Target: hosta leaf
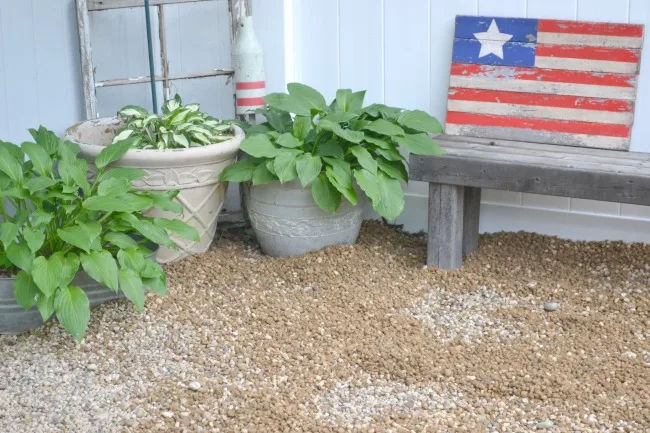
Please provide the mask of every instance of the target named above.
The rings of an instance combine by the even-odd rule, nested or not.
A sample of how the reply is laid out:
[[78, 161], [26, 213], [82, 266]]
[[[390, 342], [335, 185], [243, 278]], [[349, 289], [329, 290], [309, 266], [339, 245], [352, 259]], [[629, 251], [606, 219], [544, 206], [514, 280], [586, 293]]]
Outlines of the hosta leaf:
[[392, 146], [388, 141], [370, 136], [366, 135], [364, 139], [366, 141], [382, 149], [391, 150]]
[[342, 159], [344, 157], [344, 153], [342, 148], [340, 144], [333, 140], [331, 141], [325, 142], [319, 145], [316, 150], [315, 154], [322, 157], [329, 156]]
[[163, 228], [154, 224], [148, 220], [141, 220], [131, 214], [120, 214], [121, 218], [130, 225], [140, 234], [156, 244], [170, 248], [174, 245], [166, 230]]
[[92, 196], [85, 200], [82, 205], [85, 209], [97, 211], [128, 212], [136, 212], [148, 209], [153, 205], [153, 200], [148, 197], [131, 193], [127, 193], [116, 197], [100, 196]]
[[32, 142], [23, 142], [21, 148], [28, 156], [34, 167], [37, 172], [44, 176], [50, 176], [52, 172], [53, 163], [52, 159], [46, 150], [41, 146]]
[[365, 95], [365, 91], [353, 92], [349, 89], [338, 89], [336, 96], [336, 103], [339, 110], [343, 112], [353, 112], [361, 109]]
[[60, 229], [57, 230], [57, 233], [62, 240], [67, 243], [83, 250], [89, 252], [93, 243], [101, 231], [101, 226], [97, 223], [91, 223], [87, 224], [79, 223], [74, 226]]
[[274, 170], [277, 176], [281, 183], [285, 183], [286, 182], [297, 178], [298, 176], [296, 169], [296, 163], [297, 155], [293, 153], [286, 152], [281, 154], [274, 159]]
[[123, 117], [142, 116], [142, 117], [147, 116], [148, 113], [147, 110], [141, 107], [133, 105], [129, 105], [124, 107], [117, 113], [118, 115]]
[[189, 140], [187, 138], [184, 134], [173, 134], [173, 138], [175, 142], [186, 148], [190, 146]]
[[67, 286], [59, 290], [56, 295], [54, 302], [57, 318], [68, 332], [76, 339], [80, 339], [86, 332], [90, 318], [90, 307], [88, 298], [86, 294], [81, 288], [73, 286]]
[[[292, 120], [291, 116], [288, 112], [280, 111], [271, 108], [271, 109], [265, 111], [264, 115], [266, 118], [269, 125], [277, 131], [284, 132], [290, 129], [292, 124]], [[248, 130], [253, 129], [250, 133], [247, 130], [247, 136], [255, 132], [255, 125]]]
[[299, 147], [303, 144], [300, 140], [295, 137], [290, 133], [282, 133], [275, 142], [279, 145], [286, 148], [295, 148]]
[[388, 161], [383, 158], [379, 158], [377, 161], [379, 169], [392, 178], [402, 180], [408, 182], [408, 172], [403, 162], [399, 161]]
[[132, 186], [129, 180], [122, 178], [111, 178], [100, 182], [97, 189], [97, 194], [100, 196], [105, 196], [114, 197], [125, 193], [131, 190]]
[[394, 137], [395, 141], [404, 149], [411, 153], [421, 155], [442, 155], [444, 152], [435, 141], [430, 138], [427, 133], [421, 133], [419, 134], [409, 134], [403, 137]]
[[342, 112], [335, 112], [328, 115], [324, 118], [332, 122], [337, 123], [341, 123], [348, 122], [358, 117], [358, 114], [348, 112], [344, 112], [340, 111]]
[[344, 129], [338, 124], [330, 121], [324, 118], [318, 125], [323, 129], [331, 131], [337, 136], [346, 140], [353, 143], [360, 143], [364, 138], [364, 133], [360, 131], [353, 131], [348, 129]]
[[255, 168], [253, 173], [252, 180], [252, 185], [258, 185], [267, 184], [278, 179], [274, 174], [269, 171], [266, 164], [261, 164]]
[[326, 175], [328, 179], [337, 190], [343, 194], [349, 202], [355, 205], [358, 203], [358, 198], [356, 192], [352, 186], [351, 182], [348, 183], [340, 182], [340, 178], [336, 177], [334, 173], [334, 169], [329, 165], [326, 170]]
[[43, 322], [46, 322], [52, 315], [54, 311], [54, 305], [55, 297], [51, 296], [47, 297], [41, 294], [38, 298], [36, 305], [41, 315]]
[[4, 147], [0, 147], [0, 172], [2, 172], [15, 182], [20, 182], [23, 178], [22, 164]]
[[244, 182], [250, 180], [253, 176], [255, 165], [251, 159], [247, 158], [239, 161], [227, 167], [223, 170], [219, 176], [220, 180], [235, 182]]
[[373, 152], [389, 161], [404, 161], [405, 159], [403, 155], [394, 147], [390, 148], [392, 149], [377, 149], [373, 150]]
[[309, 132], [312, 128], [312, 122], [311, 117], [307, 116], [296, 116], [293, 126], [293, 135], [298, 139], [302, 141], [306, 138]]
[[184, 213], [184, 209], [182, 205], [174, 200], [177, 195], [177, 191], [158, 192], [151, 191], [144, 193], [139, 194], [144, 195], [149, 198], [153, 200], [153, 206], [159, 209], [172, 212], [181, 215]]
[[147, 264], [145, 270], [141, 274], [142, 279], [144, 286], [158, 294], [163, 295], [167, 294], [167, 282], [165, 273], [159, 265], [151, 260], [147, 260]]
[[112, 143], [115, 143], [126, 139], [130, 137], [135, 131], [132, 129], [125, 129], [120, 132], [113, 138]]
[[379, 194], [372, 202], [373, 207], [378, 214], [389, 220], [395, 220], [403, 211], [405, 202], [403, 189], [399, 181], [395, 179], [390, 178], [380, 171], [377, 175], [377, 186]]
[[259, 158], [272, 158], [278, 155], [282, 150], [275, 147], [266, 135], [253, 135], [255, 136], [249, 137], [242, 141], [240, 148], [249, 155]]
[[351, 167], [349, 163], [343, 160], [335, 158], [329, 157], [324, 157], [325, 162], [330, 166], [330, 170], [336, 179], [338, 183], [347, 188], [352, 188], [352, 172]]
[[65, 276], [63, 268], [63, 255], [59, 253], [60, 254], [54, 254], [48, 259], [43, 256], [37, 257], [33, 262], [33, 267], [31, 271], [32, 278], [39, 289], [46, 297], [50, 297], [63, 280]]
[[125, 249], [128, 248], [137, 248], [138, 244], [133, 238], [123, 233], [115, 232], [109, 232], [103, 236], [104, 242], [109, 242], [119, 248]]
[[197, 230], [193, 227], [182, 221], [175, 219], [171, 220], [162, 218], [154, 218], [154, 224], [163, 228], [173, 233], [179, 234], [187, 239], [197, 242], [200, 240], [200, 237]]
[[311, 187], [313, 199], [320, 208], [330, 213], [334, 213], [340, 205], [341, 201], [341, 194], [332, 184], [325, 175], [321, 174], [314, 181]]
[[143, 254], [137, 248], [128, 248], [120, 249], [117, 254], [117, 258], [119, 263], [122, 268], [130, 269], [139, 273], [145, 269], [146, 265], [146, 260]]
[[354, 177], [357, 182], [359, 186], [372, 201], [377, 200], [380, 194], [378, 189], [377, 182], [377, 176], [370, 172], [364, 169], [360, 169], [358, 170], [354, 170]]
[[34, 177], [28, 180], [24, 185], [29, 191], [32, 195], [39, 191], [50, 187], [58, 183], [57, 181], [48, 177], [38, 176], [40, 177]]
[[397, 122], [402, 126], [422, 132], [436, 134], [440, 134], [444, 131], [439, 121], [424, 111], [418, 110], [414, 110], [412, 111], [406, 111], [401, 113], [397, 118]]
[[11, 155], [20, 163], [22, 164], [24, 162], [25, 158], [24, 152], [21, 149], [21, 148], [12, 143], [6, 142], [0, 140], [0, 148], [4, 148]]
[[270, 107], [278, 110], [303, 116], [311, 116], [311, 105], [306, 101], [302, 99], [299, 99], [291, 95], [283, 93], [272, 93], [264, 96], [264, 100]]
[[388, 136], [397, 136], [404, 135], [404, 130], [390, 121], [383, 119], [378, 119], [365, 126], [364, 129], [370, 131], [374, 132], [381, 135]]
[[376, 173], [377, 169], [377, 163], [371, 154], [364, 148], [360, 146], [355, 146], [349, 149], [357, 159], [360, 165], [365, 169], [374, 174]]
[[118, 277], [121, 290], [130, 301], [134, 303], [138, 311], [142, 310], [144, 306], [145, 294], [142, 280], [136, 272], [131, 269], [120, 269]]
[[31, 251], [25, 242], [21, 241], [20, 243], [11, 243], [6, 249], [6, 254], [8, 259], [12, 264], [21, 269], [29, 272], [32, 269], [34, 256]]
[[122, 141], [114, 143], [104, 148], [98, 155], [95, 159], [95, 165], [99, 170], [118, 160], [130, 149], [134, 143], [136, 139], [134, 137], [130, 137]]
[[0, 224], [0, 241], [4, 245], [5, 251], [9, 245], [13, 244], [15, 240], [19, 233], [20, 228], [17, 224], [10, 222], [7, 222]]
[[29, 129], [30, 133], [35, 140], [38, 145], [44, 148], [49, 155], [53, 155], [58, 151], [61, 140], [57, 136], [55, 133], [47, 129], [40, 125], [39, 130]]
[[64, 287], [70, 284], [75, 277], [78, 272], [80, 264], [80, 260], [79, 256], [73, 253], [67, 253], [64, 258], [62, 252], [56, 252], [55, 254], [60, 254], [62, 258], [62, 277], [59, 286]]
[[96, 281], [106, 285], [107, 286], [117, 292], [119, 288], [118, 277], [117, 273], [118, 269], [117, 264], [111, 254], [107, 251], [91, 251], [89, 254], [83, 253], [80, 256], [81, 265], [88, 275]]
[[327, 105], [324, 97], [316, 90], [306, 85], [299, 83], [290, 83], [287, 85], [288, 93], [294, 98], [301, 102], [301, 104], [320, 110], [324, 110]]
[[30, 224], [35, 228], [49, 223], [53, 219], [54, 215], [45, 211], [39, 209], [35, 211], [30, 215]]
[[38, 230], [28, 229], [30, 228], [23, 228], [23, 236], [29, 248], [34, 254], [41, 248], [43, 244], [45, 239], [45, 235], [42, 231]]
[[131, 181], [147, 176], [147, 172], [143, 170], [134, 168], [130, 168], [116, 167], [117, 168], [112, 168], [104, 172], [99, 179], [99, 181], [105, 181], [113, 178], [124, 179]]
[[22, 270], [16, 275], [13, 285], [13, 293], [17, 302], [22, 308], [27, 309], [33, 307], [36, 303], [40, 293], [30, 274]]
[[71, 185], [83, 188], [84, 193], [88, 194], [90, 187], [87, 180], [87, 172], [88, 168], [85, 160], [76, 158], [72, 159], [59, 161], [57, 169], [61, 178], [67, 185]]
[[302, 186], [303, 188], [310, 184], [321, 172], [322, 168], [322, 159], [318, 156], [314, 156], [310, 153], [306, 153], [299, 156], [296, 160], [296, 170]]

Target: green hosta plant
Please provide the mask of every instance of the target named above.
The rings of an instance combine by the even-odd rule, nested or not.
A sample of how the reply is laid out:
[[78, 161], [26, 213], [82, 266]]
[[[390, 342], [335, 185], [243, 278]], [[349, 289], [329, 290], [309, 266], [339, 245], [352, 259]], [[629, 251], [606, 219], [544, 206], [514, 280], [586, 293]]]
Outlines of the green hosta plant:
[[118, 112], [118, 116], [123, 119], [125, 123], [118, 131], [114, 139], [114, 143], [128, 138], [132, 138], [133, 148], [146, 149], [177, 149], [202, 146], [225, 141], [230, 139], [234, 136], [230, 133], [230, 125], [199, 111], [199, 104], [191, 104], [183, 105], [180, 96], [176, 95], [174, 99], [170, 99], [163, 104], [161, 115], [151, 114], [141, 107], [130, 105], [123, 108]]
[[416, 154], [429, 155], [442, 154], [441, 148], [427, 135], [443, 132], [440, 123], [424, 111], [410, 111], [378, 104], [363, 107], [365, 91], [353, 92], [348, 89], [338, 90], [334, 101], [328, 105], [320, 93], [304, 84], [292, 83], [288, 86], [288, 94], [274, 93], [264, 97], [267, 107], [260, 111], [266, 118], [266, 123], [246, 127], [247, 138], [242, 142], [241, 148], [249, 157], [225, 169], [220, 179], [234, 182], [251, 181], [254, 186], [276, 181], [284, 182], [299, 179], [303, 187], [311, 186], [312, 196], [318, 206], [328, 212], [334, 212], [340, 205], [343, 196], [353, 204], [359, 203], [355, 183], [367, 196], [378, 214], [387, 219], [395, 219], [404, 209], [404, 196], [401, 181], [408, 181], [406, 161], [400, 149]]
[[70, 284], [78, 271], [83, 270], [93, 279], [117, 292], [121, 291], [140, 309], [144, 306], [145, 287], [159, 294], [166, 293], [166, 278], [163, 269], [154, 261], [146, 257], [152, 253], [145, 245], [152, 243], [174, 248], [169, 231], [198, 241], [198, 234], [195, 229], [178, 220], [145, 217], [141, 212], [153, 207], [180, 213], [183, 207], [173, 202], [176, 192], [164, 193], [134, 190], [130, 182], [147, 174], [142, 170], [127, 168], [107, 169], [109, 164], [119, 159], [132, 146], [132, 138], [104, 148], [94, 161], [98, 171], [92, 184], [87, 180], [88, 162], [77, 157], [78, 149], [73, 143], [60, 140], [54, 133], [42, 128], [30, 131], [36, 142], [26, 142], [19, 146], [0, 141], [0, 274], [15, 275], [13, 287], [16, 301], [26, 309], [36, 306], [45, 321], [54, 314], [70, 334], [80, 339], [86, 331], [90, 316], [89, 301], [83, 290]]

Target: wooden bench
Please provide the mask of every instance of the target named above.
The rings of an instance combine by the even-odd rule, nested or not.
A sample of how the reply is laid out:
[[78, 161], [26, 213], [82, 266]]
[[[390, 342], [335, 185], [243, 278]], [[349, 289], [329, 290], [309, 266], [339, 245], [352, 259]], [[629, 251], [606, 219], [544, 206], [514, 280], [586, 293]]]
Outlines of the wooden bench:
[[[445, 269], [460, 268], [465, 255], [477, 249], [481, 192], [484, 188], [645, 205], [650, 205], [650, 154], [628, 152], [636, 92], [643, 26], [482, 17], [457, 17], [445, 134], [436, 139], [445, 152], [442, 156], [411, 155], [409, 173], [410, 180], [429, 182], [429, 203], [427, 264]], [[601, 58], [606, 55], [610, 59], [623, 59], [629, 61], [575, 61], [576, 56]], [[528, 54], [515, 52], [524, 49], [533, 50], [532, 65], [519, 60]], [[586, 43], [598, 45], [582, 47]]]

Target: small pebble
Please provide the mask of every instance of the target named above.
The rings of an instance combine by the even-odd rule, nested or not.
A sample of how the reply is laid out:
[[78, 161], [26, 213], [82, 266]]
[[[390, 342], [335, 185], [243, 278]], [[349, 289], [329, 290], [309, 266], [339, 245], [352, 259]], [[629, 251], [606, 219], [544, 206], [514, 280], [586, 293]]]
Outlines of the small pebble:
[[174, 413], [170, 411], [163, 411], [161, 415], [165, 418], [172, 418], [174, 415]]
[[544, 303], [544, 310], [548, 312], [553, 312], [559, 309], [559, 303], [555, 302], [548, 301]]
[[95, 364], [88, 364], [86, 367], [87, 370], [90, 371], [97, 371], [98, 369], [97, 365]]
[[544, 429], [550, 429], [554, 427], [554, 423], [550, 420], [547, 420], [537, 423], [536, 428], [541, 430]]
[[189, 389], [193, 391], [197, 391], [200, 389], [201, 385], [200, 383], [196, 381], [193, 381], [188, 384], [188, 389]]

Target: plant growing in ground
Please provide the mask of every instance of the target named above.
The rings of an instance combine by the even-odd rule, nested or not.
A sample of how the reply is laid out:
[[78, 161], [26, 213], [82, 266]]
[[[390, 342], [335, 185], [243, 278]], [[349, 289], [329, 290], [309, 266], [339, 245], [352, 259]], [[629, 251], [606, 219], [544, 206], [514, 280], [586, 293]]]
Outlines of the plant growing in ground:
[[223, 122], [200, 111], [200, 104], [191, 104], [183, 105], [180, 96], [176, 95], [174, 99], [170, 99], [163, 104], [161, 115], [148, 113], [144, 108], [132, 105], [126, 106], [116, 113], [126, 122], [118, 131], [114, 139], [113, 143], [132, 137], [133, 148], [162, 150], [169, 149], [178, 149], [203, 146], [228, 140], [234, 136], [230, 133], [230, 124]]
[[118, 142], [103, 149], [94, 162], [98, 172], [92, 184], [87, 180], [87, 162], [77, 157], [78, 149], [74, 144], [61, 140], [53, 133], [42, 127], [38, 130], [30, 130], [36, 142], [26, 142], [19, 146], [0, 141], [0, 272], [15, 276], [13, 287], [16, 300], [23, 308], [37, 307], [44, 321], [55, 314], [68, 332], [79, 339], [86, 331], [90, 315], [89, 301], [83, 290], [70, 284], [81, 268], [93, 279], [117, 292], [122, 291], [140, 310], [144, 307], [145, 287], [159, 294], [166, 294], [166, 278], [163, 269], [154, 261], [146, 257], [152, 252], [144, 245], [148, 242], [174, 248], [168, 232], [173, 232], [198, 241], [198, 234], [195, 229], [178, 220], [145, 217], [141, 212], [153, 207], [180, 213], [183, 207], [173, 202], [175, 191], [164, 193], [134, 190], [131, 181], [146, 175], [143, 170], [127, 168], [106, 169], [109, 164], [119, 159], [131, 147], [133, 139]]
[[443, 132], [440, 123], [424, 111], [409, 111], [380, 104], [363, 107], [365, 91], [353, 92], [348, 89], [338, 90], [334, 101], [328, 105], [322, 95], [313, 88], [297, 83], [290, 83], [287, 93], [273, 93], [264, 97], [267, 107], [259, 112], [266, 117], [266, 123], [246, 127], [247, 137], [240, 146], [249, 157], [225, 169], [220, 179], [235, 182], [251, 181], [254, 186], [276, 181], [284, 182], [299, 179], [303, 187], [311, 186], [312, 196], [318, 206], [328, 212], [335, 212], [344, 197], [353, 204], [358, 204], [358, 196], [354, 184], [358, 185], [370, 200], [377, 213], [387, 219], [395, 219], [404, 209], [404, 196], [401, 181], [409, 181], [405, 157], [399, 152], [400, 148], [415, 154], [435, 155], [443, 152], [428, 135]]

